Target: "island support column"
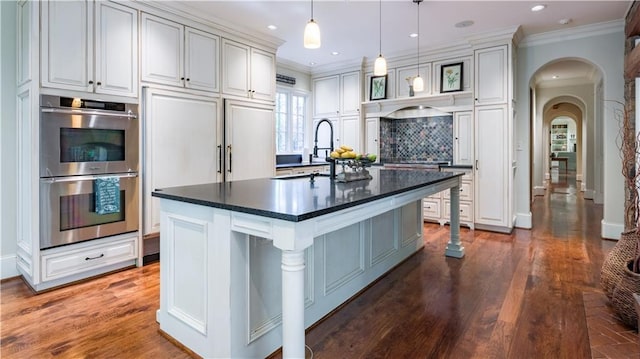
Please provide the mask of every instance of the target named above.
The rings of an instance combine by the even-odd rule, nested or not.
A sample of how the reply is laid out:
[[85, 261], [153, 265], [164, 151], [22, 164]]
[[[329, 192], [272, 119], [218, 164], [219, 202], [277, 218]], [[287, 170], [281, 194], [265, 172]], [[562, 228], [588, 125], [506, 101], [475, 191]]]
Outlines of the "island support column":
[[445, 251], [446, 256], [458, 258], [464, 257], [464, 248], [461, 244], [459, 230], [460, 232], [460, 185], [450, 188], [450, 238]]
[[281, 264], [282, 274], [282, 323], [283, 337], [282, 352], [283, 358], [305, 358], [305, 352], [304, 301], [304, 273], [305, 267], [304, 250], [282, 250], [282, 260]]

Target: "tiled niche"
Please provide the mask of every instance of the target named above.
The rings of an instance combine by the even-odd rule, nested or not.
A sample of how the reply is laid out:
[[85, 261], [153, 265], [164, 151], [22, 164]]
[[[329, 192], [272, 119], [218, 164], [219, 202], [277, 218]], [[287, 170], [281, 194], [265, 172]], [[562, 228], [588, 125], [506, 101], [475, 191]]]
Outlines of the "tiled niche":
[[453, 161], [453, 116], [448, 116], [423, 117], [417, 118], [397, 119], [381, 118], [379, 142], [380, 148], [380, 158], [382, 163], [401, 162], [421, 162], [444, 161]]

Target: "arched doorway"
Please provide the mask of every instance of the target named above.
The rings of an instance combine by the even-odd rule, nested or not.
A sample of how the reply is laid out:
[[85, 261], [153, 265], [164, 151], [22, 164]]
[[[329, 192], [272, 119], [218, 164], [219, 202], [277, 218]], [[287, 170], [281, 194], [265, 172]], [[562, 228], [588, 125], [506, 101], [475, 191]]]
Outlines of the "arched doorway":
[[[601, 127], [603, 100], [598, 91], [602, 83], [602, 73], [594, 64], [583, 59], [567, 58], [552, 61], [540, 67], [530, 79], [532, 124], [531, 125], [531, 188], [532, 200], [539, 196], [546, 196], [552, 174], [551, 156], [575, 157], [575, 178], [581, 195], [586, 199], [597, 199], [602, 188], [599, 184], [601, 179], [596, 177], [601, 164], [597, 154], [602, 152], [603, 133], [596, 128]], [[553, 148], [552, 133], [554, 129], [553, 124], [556, 119], [564, 119], [567, 126], [565, 136], [576, 136], [570, 144], [575, 148]], [[571, 134], [568, 130], [569, 119], [575, 126], [575, 130]], [[567, 138], [564, 145], [568, 146], [571, 138]]]

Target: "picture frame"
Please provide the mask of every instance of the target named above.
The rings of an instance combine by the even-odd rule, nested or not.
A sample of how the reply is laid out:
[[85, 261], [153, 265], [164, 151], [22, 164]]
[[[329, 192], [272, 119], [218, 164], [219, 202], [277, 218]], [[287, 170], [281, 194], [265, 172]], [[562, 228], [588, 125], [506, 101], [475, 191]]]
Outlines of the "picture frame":
[[370, 80], [370, 97], [369, 97], [371, 101], [376, 100], [381, 100], [387, 98], [387, 75], [380, 76], [372, 76]]
[[463, 87], [463, 62], [454, 63], [441, 66], [440, 83], [440, 93], [462, 91]]

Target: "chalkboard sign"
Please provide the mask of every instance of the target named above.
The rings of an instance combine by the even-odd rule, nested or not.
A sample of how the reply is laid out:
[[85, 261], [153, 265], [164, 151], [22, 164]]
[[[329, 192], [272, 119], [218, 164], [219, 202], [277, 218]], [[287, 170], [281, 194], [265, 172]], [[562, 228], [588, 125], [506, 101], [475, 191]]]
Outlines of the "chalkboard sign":
[[119, 177], [102, 177], [104, 178], [99, 178], [94, 181], [95, 207], [95, 212], [98, 214], [107, 214], [120, 212], [120, 186]]

